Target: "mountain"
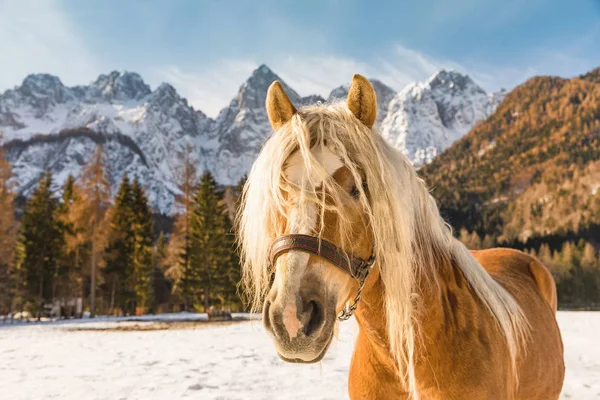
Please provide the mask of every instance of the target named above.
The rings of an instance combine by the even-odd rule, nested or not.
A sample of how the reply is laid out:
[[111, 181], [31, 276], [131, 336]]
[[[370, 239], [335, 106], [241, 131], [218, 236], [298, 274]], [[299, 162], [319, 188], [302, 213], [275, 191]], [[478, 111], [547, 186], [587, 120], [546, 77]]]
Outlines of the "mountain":
[[[137, 73], [129, 72], [113, 72], [100, 76], [88, 85], [67, 87], [57, 77], [46, 74], [34, 74], [27, 76], [21, 85], [0, 94], [0, 122], [1, 142], [14, 169], [14, 180], [21, 194], [28, 195], [44, 170], [49, 169], [54, 173], [56, 184], [62, 184], [70, 173], [77, 178], [99, 144], [104, 145], [114, 193], [123, 174], [137, 176], [147, 189], [151, 204], [157, 211], [167, 214], [173, 210], [181, 159], [188, 148], [192, 149], [191, 156], [200, 169], [209, 169], [221, 184], [235, 184], [247, 172], [271, 130], [264, 106], [268, 88], [274, 80], [280, 80], [291, 100], [298, 106], [326, 101], [316, 94], [302, 97], [265, 65], [260, 65], [240, 87], [236, 95], [214, 120], [195, 109], [170, 85], [165, 83], [152, 90]], [[467, 131], [477, 120], [485, 118], [494, 106], [493, 99], [467, 77], [454, 72], [441, 71], [427, 82], [415, 84], [399, 93], [377, 80], [372, 81], [378, 96], [378, 124], [384, 136], [418, 163], [424, 160], [418, 156], [420, 150], [436, 149], [427, 154], [436, 154]], [[349, 84], [332, 90], [328, 100], [347, 97]]]
[[[137, 175], [147, 188], [151, 203], [159, 210], [169, 210], [173, 204], [173, 196], [177, 191], [176, 180], [178, 161], [188, 142], [199, 149], [199, 142], [206, 148], [212, 145], [209, 135], [213, 122], [202, 113], [191, 108], [185, 99], [180, 97], [172, 86], [163, 83], [153, 92], [138, 74], [127, 72], [113, 72], [108, 75], [102, 75], [88, 86], [65, 87], [57, 77], [45, 74], [29, 75], [20, 87], [7, 91], [0, 96], [0, 126], [8, 160], [12, 163], [16, 182], [21, 192], [27, 195], [44, 169], [50, 169], [56, 177], [56, 182], [60, 184], [70, 173], [77, 177], [93, 153], [97, 144], [103, 143], [109, 160], [110, 180], [115, 190], [123, 174]], [[135, 145], [139, 151], [131, 153], [131, 146], [125, 145], [123, 138], [128, 138], [128, 143]], [[203, 161], [198, 152], [198, 162]], [[81, 134], [73, 135], [74, 130]]]
[[[503, 242], [524, 241], [537, 237], [589, 231], [600, 223], [600, 78], [600, 68], [581, 77], [570, 79], [554, 77], [535, 77], [510, 92], [495, 112], [420, 171], [439, 203], [443, 213], [457, 229], [463, 227], [470, 231], [477, 231], [480, 236], [489, 235]], [[599, 245], [597, 236], [593, 240]]]
[[391, 99], [386, 116], [381, 125], [381, 132], [388, 142], [403, 152], [415, 166], [420, 166], [429, 162], [458, 139], [465, 135], [478, 121], [483, 120], [490, 115], [501, 100], [501, 95], [491, 95], [487, 93], [467, 76], [454, 71], [442, 70], [424, 83], [412, 83]]
[[217, 181], [222, 182], [235, 183], [244, 173], [248, 172], [263, 143], [272, 132], [265, 107], [267, 90], [273, 81], [280, 80], [291, 101], [295, 104], [302, 104], [302, 98], [265, 65], [261, 65], [240, 88], [237, 95], [228, 106], [221, 111], [215, 121], [211, 136], [217, 139], [219, 144], [213, 158], [217, 164], [206, 167], [215, 173]]

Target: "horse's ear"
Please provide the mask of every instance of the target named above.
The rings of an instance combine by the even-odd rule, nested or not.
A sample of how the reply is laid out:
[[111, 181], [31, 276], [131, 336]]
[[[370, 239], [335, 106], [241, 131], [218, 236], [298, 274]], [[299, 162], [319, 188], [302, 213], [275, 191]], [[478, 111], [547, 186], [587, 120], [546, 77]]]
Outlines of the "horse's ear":
[[297, 111], [289, 99], [279, 81], [274, 81], [270, 86], [267, 93], [266, 104], [267, 113], [271, 124], [274, 130], [277, 131], [282, 126], [290, 120]]
[[377, 109], [376, 95], [373, 87], [369, 81], [364, 77], [356, 73], [353, 77], [352, 84], [347, 97], [347, 105], [351, 112], [365, 125], [370, 128], [374, 125], [376, 119]]

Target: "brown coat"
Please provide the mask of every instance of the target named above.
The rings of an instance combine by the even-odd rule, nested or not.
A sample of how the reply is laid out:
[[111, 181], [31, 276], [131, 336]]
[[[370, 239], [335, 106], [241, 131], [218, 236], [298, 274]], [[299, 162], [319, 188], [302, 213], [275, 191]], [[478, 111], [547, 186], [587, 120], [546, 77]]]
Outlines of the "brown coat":
[[[513, 374], [506, 342], [492, 317], [479, 299], [475, 297], [459, 269], [451, 264], [438, 267], [440, 285], [420, 285], [421, 310], [419, 314], [420, 338], [415, 360], [417, 385], [420, 399], [517, 399], [538, 400], [557, 399], [561, 391], [564, 377], [563, 344], [555, 316], [557, 302], [554, 282], [548, 270], [537, 259], [518, 251], [507, 249], [491, 249], [472, 253], [483, 267], [513, 295], [521, 307], [530, 326], [530, 332], [525, 351], [520, 350], [518, 360], [518, 386]], [[384, 290], [378, 271], [374, 270], [356, 314], [360, 329], [351, 365], [349, 380], [349, 392], [351, 399], [408, 399], [387, 346], [386, 320], [383, 314]]]

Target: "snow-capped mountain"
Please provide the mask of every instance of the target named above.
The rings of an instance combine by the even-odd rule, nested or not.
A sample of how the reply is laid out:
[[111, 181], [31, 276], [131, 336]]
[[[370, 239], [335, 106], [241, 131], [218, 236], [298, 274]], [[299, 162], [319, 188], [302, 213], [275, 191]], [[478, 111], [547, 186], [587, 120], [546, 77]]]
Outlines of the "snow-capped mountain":
[[214, 127], [211, 131], [211, 137], [218, 139], [218, 145], [209, 158], [216, 163], [205, 167], [214, 172], [218, 182], [236, 183], [250, 168], [263, 143], [272, 132], [265, 107], [267, 89], [274, 80], [280, 80], [291, 101], [295, 104], [302, 104], [302, 98], [266, 66], [262, 64], [240, 88], [237, 95], [226, 108], [222, 109], [214, 123]]
[[[124, 172], [137, 177], [146, 185], [151, 202], [158, 210], [167, 211], [173, 206], [173, 194], [177, 192], [176, 178], [180, 157], [189, 142], [195, 150], [199, 142], [208, 147], [212, 144], [208, 138], [213, 121], [189, 106], [186, 100], [180, 97], [172, 86], [163, 84], [153, 91], [146, 85], [138, 74], [113, 72], [108, 75], [102, 75], [88, 86], [65, 87], [57, 77], [44, 74], [28, 76], [20, 87], [5, 92], [0, 98], [0, 126], [8, 159], [13, 165], [16, 181], [21, 191], [27, 193], [44, 170], [49, 168], [55, 176], [57, 183], [62, 183], [68, 174], [79, 175], [82, 167], [88, 162], [98, 144], [103, 144], [107, 159], [114, 192]], [[65, 130], [75, 130], [80, 128], [88, 128], [76, 135], [64, 134]], [[134, 144], [139, 151], [130, 151]]]
[[[65, 87], [58, 77], [46, 74], [29, 75], [20, 86], [0, 94], [0, 131], [7, 158], [13, 165], [15, 182], [22, 193], [28, 195], [45, 168], [52, 171], [57, 184], [62, 184], [69, 174], [79, 176], [82, 168], [90, 159], [98, 144], [102, 144], [106, 155], [110, 178], [115, 194], [122, 175], [137, 176], [147, 189], [152, 205], [163, 214], [172, 212], [183, 155], [189, 147], [200, 170], [209, 169], [221, 184], [234, 184], [247, 172], [271, 130], [264, 106], [268, 87], [275, 80], [281, 81], [292, 102], [298, 106], [326, 101], [318, 95], [302, 97], [265, 65], [260, 65], [241, 86], [235, 98], [213, 119], [190, 106], [170, 84], [163, 84], [152, 90], [137, 73], [115, 72], [100, 76], [87, 86]], [[377, 122], [386, 138], [417, 164], [427, 161], [469, 130], [477, 120], [485, 118], [495, 106], [498, 97], [488, 95], [469, 78], [454, 72], [442, 71], [425, 83], [411, 85], [398, 93], [377, 80], [372, 80], [378, 96], [379, 113]], [[332, 90], [329, 100], [347, 97], [348, 84]]]
[[505, 94], [488, 94], [469, 77], [454, 71], [441, 70], [424, 83], [414, 83], [409, 85], [399, 93], [393, 97], [389, 104], [387, 114], [381, 124], [381, 133], [388, 142], [403, 152], [415, 166], [419, 166], [430, 161], [469, 131], [478, 120], [485, 120], [494, 110]]

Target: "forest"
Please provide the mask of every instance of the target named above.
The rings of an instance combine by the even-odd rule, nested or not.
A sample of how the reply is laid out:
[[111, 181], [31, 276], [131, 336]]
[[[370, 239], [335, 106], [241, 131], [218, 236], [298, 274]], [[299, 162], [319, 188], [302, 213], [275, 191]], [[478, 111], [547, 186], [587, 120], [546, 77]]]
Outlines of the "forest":
[[[501, 247], [511, 247], [525, 252], [537, 258], [550, 270], [557, 285], [559, 308], [566, 309], [600, 309], [600, 252], [589, 242], [581, 238], [559, 238], [538, 238], [525, 243], [515, 242], [508, 246], [504, 243]], [[470, 232], [463, 228], [459, 230], [458, 238], [470, 249], [475, 250], [497, 247], [497, 245], [492, 237], [487, 235], [482, 238], [474, 231]]]
[[45, 172], [22, 207], [17, 207], [16, 195], [10, 185], [11, 165], [0, 155], [0, 314], [25, 311], [34, 316], [80, 316], [85, 309], [91, 317], [97, 314], [116, 315], [136, 315], [174, 311], [205, 311], [212, 307], [239, 310], [243, 307], [236, 290], [240, 274], [232, 222], [238, 195], [234, 188], [221, 189], [208, 171], [200, 177], [187, 155], [181, 165], [180, 195], [176, 200], [177, 213], [170, 229], [159, 230], [154, 226], [157, 219], [149, 206], [147, 194], [136, 177], [123, 176], [116, 194], [112, 195], [101, 145], [76, 181], [71, 175], [62, 187], [55, 187], [50, 171]]

